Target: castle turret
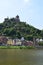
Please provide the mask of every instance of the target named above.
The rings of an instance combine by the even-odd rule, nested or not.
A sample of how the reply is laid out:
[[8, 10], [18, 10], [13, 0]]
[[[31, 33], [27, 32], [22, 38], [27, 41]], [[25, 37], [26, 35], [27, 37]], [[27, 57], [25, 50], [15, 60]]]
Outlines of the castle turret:
[[17, 14], [16, 18], [19, 19], [19, 16]]
[[15, 18], [17, 22], [21, 22], [20, 21], [18, 14]]

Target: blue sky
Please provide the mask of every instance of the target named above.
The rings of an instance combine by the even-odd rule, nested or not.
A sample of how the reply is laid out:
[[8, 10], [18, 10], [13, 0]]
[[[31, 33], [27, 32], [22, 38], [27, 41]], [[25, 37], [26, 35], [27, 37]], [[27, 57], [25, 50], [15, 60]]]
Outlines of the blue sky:
[[14, 17], [18, 14], [20, 17], [21, 21], [27, 22], [29, 24], [39, 29], [43, 29], [43, 0], [0, 0], [0, 22], [3, 22], [4, 18], [7, 17]]

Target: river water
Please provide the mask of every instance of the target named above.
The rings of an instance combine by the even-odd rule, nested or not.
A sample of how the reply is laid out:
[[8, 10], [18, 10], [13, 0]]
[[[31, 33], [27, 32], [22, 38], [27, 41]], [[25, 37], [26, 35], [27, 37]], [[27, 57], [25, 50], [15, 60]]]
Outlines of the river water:
[[23, 49], [19, 50], [21, 49], [0, 49], [0, 65], [43, 65], [43, 50], [42, 49], [38, 50], [37, 49], [35, 50]]

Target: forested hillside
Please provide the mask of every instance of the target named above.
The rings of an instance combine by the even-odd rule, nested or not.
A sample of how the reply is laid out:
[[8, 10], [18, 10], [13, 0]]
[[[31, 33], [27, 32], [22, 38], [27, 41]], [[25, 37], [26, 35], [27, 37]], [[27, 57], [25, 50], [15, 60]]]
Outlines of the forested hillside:
[[23, 37], [28, 40], [32, 40], [33, 37], [39, 38], [43, 38], [43, 30], [40, 30], [30, 25], [25, 22], [21, 22], [18, 15], [14, 18], [5, 18], [3, 22], [4, 23], [0, 23], [0, 35], [3, 35], [8, 36], [14, 38], [19, 38]]

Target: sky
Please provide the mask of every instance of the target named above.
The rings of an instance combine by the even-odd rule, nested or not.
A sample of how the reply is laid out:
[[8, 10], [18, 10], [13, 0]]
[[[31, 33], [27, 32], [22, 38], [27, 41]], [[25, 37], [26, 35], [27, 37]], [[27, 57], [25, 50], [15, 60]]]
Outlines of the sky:
[[8, 17], [11, 18], [17, 16], [15, 15], [19, 15], [21, 21], [25, 22], [39, 29], [43, 29], [43, 0], [0, 0], [0, 23], [2, 23], [4, 19], [4, 18]]

